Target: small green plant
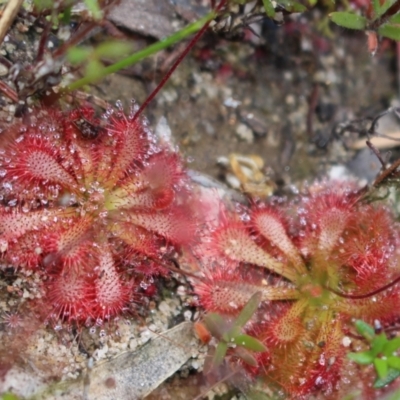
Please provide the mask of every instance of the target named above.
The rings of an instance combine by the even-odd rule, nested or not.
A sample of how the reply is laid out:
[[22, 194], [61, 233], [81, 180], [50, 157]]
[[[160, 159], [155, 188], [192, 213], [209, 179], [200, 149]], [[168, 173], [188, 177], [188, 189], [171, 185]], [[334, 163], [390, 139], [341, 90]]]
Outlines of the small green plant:
[[361, 352], [353, 352], [348, 354], [347, 357], [359, 364], [364, 365], [368, 365], [373, 364], [377, 374], [377, 378], [374, 384], [374, 388], [382, 388], [400, 376], [400, 356], [395, 353], [400, 349], [400, 337], [396, 337], [392, 339], [388, 339], [385, 333], [376, 334], [374, 329], [372, 326], [361, 320], [356, 320], [355, 325], [357, 331], [370, 343], [370, 350]]
[[331, 20], [338, 25], [349, 29], [362, 30], [371, 33], [376, 33], [382, 36], [398, 41], [400, 40], [400, 2], [396, 0], [385, 0], [381, 2], [378, 0], [371, 0], [371, 8], [366, 11], [366, 15], [360, 15], [354, 12], [345, 11], [333, 12], [330, 15]]
[[265, 352], [267, 349], [262, 342], [251, 336], [243, 333], [243, 329], [246, 324], [252, 317], [256, 311], [261, 301], [261, 292], [256, 292], [249, 300], [235, 320], [228, 321], [220, 315], [216, 313], [210, 313], [205, 316], [203, 323], [209, 331], [219, 342], [215, 350], [211, 350], [208, 356], [204, 369], [206, 373], [213, 371], [221, 365], [229, 349], [232, 349], [232, 354], [237, 357], [250, 366], [256, 367], [258, 363], [254, 356], [250, 353], [255, 352]]

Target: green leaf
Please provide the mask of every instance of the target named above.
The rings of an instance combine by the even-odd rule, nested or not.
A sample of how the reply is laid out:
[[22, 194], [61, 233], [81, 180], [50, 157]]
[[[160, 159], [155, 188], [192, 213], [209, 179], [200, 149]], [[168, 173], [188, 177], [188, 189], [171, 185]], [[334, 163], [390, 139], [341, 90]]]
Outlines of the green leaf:
[[54, 5], [54, 1], [52, 0], [34, 0], [33, 2], [36, 9], [40, 12], [44, 11], [45, 10], [50, 10], [52, 9]]
[[400, 349], [400, 337], [396, 337], [396, 338], [389, 340], [385, 345], [382, 351], [383, 354], [388, 357], [393, 355], [393, 353], [399, 349]]
[[263, 5], [267, 16], [271, 18], [273, 18], [275, 15], [275, 10], [272, 4], [271, 0], [263, 0]]
[[329, 14], [332, 21], [338, 25], [350, 29], [363, 30], [366, 28], [368, 21], [366, 18], [352, 13], [346, 12], [333, 12]]
[[244, 327], [244, 326], [251, 318], [257, 309], [261, 301], [262, 296], [261, 292], [256, 292], [258, 293], [253, 294], [239, 315], [235, 320], [234, 323], [234, 327]]
[[380, 35], [396, 41], [400, 41], [400, 26], [388, 24], [381, 26], [378, 30], [378, 34]]
[[388, 342], [388, 340], [385, 334], [383, 333], [380, 334], [374, 337], [371, 344], [371, 354], [374, 358], [375, 357], [380, 353], [382, 352], [385, 346]]
[[228, 347], [228, 345], [224, 342], [219, 342], [216, 349], [213, 359], [212, 364], [212, 369], [215, 369], [221, 365], [226, 354]]
[[[199, 31], [214, 18], [216, 17], [216, 13], [212, 11], [198, 20], [190, 24], [174, 34], [142, 49], [142, 50], [130, 55], [126, 58], [104, 68], [102, 73], [102, 77], [115, 73], [136, 63], [172, 45], [181, 41], [190, 35]], [[80, 79], [71, 83], [62, 90], [65, 92], [71, 92], [93, 83], [86, 75]]]
[[103, 19], [102, 18], [103, 16], [97, 0], [84, 0], [85, 5], [92, 15], [93, 18], [97, 20]]
[[17, 400], [20, 398], [15, 395], [11, 393], [5, 393], [1, 395], [1, 400]]
[[237, 345], [256, 352], [265, 352], [267, 349], [262, 342], [251, 336], [244, 334], [232, 338], [231, 342], [235, 343]]
[[393, 16], [389, 18], [389, 22], [392, 24], [400, 24], [400, 13], [398, 13]]
[[97, 47], [94, 51], [98, 58], [105, 57], [112, 58], [116, 58], [120, 57], [125, 56], [132, 50], [132, 45], [126, 42], [116, 41], [108, 41], [101, 44]]
[[297, 2], [293, 2], [291, 6], [291, 7], [290, 11], [296, 13], [304, 12], [307, 11], [307, 7], [302, 4]]
[[71, 64], [76, 65], [81, 63], [87, 60], [92, 52], [93, 51], [89, 48], [85, 47], [73, 47], [67, 50], [67, 59]]
[[380, 0], [373, 0], [372, 3], [375, 16], [378, 17], [381, 15], [380, 12], [380, 8], [381, 8], [380, 4]]
[[368, 352], [352, 353], [348, 353], [347, 356], [349, 359], [354, 361], [359, 364], [365, 365], [370, 364], [374, 361], [374, 357], [371, 355], [369, 351]]
[[87, 64], [85, 70], [85, 75], [93, 81], [99, 80], [102, 76], [103, 71], [104, 67], [102, 63], [100, 61], [96, 60], [90, 60]]
[[307, 11], [307, 8], [302, 4], [294, 1], [288, 0], [280, 0], [278, 4], [283, 5], [286, 10], [293, 13], [298, 13], [302, 12]]
[[379, 14], [376, 14], [376, 18], [377, 16], [378, 18], [386, 12], [397, 0], [387, 0], [383, 2], [384, 3], [380, 5], [379, 10]]
[[391, 356], [387, 358], [387, 362], [388, 366], [395, 369], [400, 370], [400, 357], [395, 356]]
[[373, 363], [374, 363], [375, 368], [379, 378], [382, 379], [383, 379], [387, 376], [388, 372], [388, 367], [387, 360], [386, 360], [379, 358], [375, 358]]
[[373, 387], [376, 388], [382, 388], [390, 383], [400, 376], [400, 370], [390, 368], [385, 378], [381, 379], [380, 378], [376, 380]]
[[226, 325], [224, 318], [218, 314], [214, 313], [209, 313], [204, 317], [204, 321], [203, 321], [205, 325], [211, 334], [213, 336], [219, 339], [223, 334], [223, 330]]
[[235, 354], [241, 359], [249, 365], [255, 367], [258, 365], [257, 361], [252, 354], [243, 348], [239, 347], [240, 348], [235, 349]]
[[72, 6], [68, 6], [70, 7], [66, 7], [60, 15], [59, 17], [61, 22], [65, 24], [69, 24], [71, 19], [71, 14]]
[[375, 331], [373, 327], [365, 322], [361, 320], [356, 320], [355, 325], [356, 329], [358, 332], [360, 334], [369, 341], [373, 341], [372, 340], [375, 336]]

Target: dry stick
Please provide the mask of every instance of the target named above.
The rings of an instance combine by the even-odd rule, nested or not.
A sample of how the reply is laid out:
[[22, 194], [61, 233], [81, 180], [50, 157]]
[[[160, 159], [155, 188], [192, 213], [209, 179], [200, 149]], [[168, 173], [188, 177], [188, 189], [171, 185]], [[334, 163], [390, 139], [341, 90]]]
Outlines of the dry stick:
[[0, 45], [3, 41], [5, 36], [20, 8], [23, 2], [23, 0], [9, 0], [9, 1], [4, 11], [0, 20]]
[[381, 155], [379, 151], [370, 140], [367, 140], [366, 143], [367, 145], [374, 154], [378, 159], [381, 164], [383, 169], [387, 168], [386, 167], [386, 164]]

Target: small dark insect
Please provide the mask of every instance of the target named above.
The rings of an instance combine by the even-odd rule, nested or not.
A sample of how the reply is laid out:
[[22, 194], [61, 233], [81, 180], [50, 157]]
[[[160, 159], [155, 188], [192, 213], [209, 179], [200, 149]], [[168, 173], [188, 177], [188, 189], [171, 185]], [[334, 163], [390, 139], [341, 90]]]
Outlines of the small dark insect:
[[81, 132], [82, 137], [86, 139], [94, 139], [98, 137], [100, 133], [104, 131], [106, 129], [102, 127], [102, 126], [94, 124], [82, 116], [80, 118], [74, 121], [73, 122], [73, 123], [77, 129]]

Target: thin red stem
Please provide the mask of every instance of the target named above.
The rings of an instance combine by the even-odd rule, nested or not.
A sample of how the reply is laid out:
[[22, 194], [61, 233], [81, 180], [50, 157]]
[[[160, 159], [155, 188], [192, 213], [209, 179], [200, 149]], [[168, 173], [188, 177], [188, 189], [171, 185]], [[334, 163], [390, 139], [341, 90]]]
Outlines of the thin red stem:
[[371, 297], [384, 291], [395, 285], [400, 282], [400, 276], [393, 281], [384, 286], [369, 293], [360, 295], [355, 295], [347, 294], [340, 292], [328, 287], [326, 287], [326, 289], [339, 296], [343, 298], [352, 299], [364, 299], [370, 297]]
[[6, 96], [12, 100], [13, 102], [18, 103], [19, 99], [18, 94], [11, 88], [6, 84], [4, 82], [0, 81], [0, 92], [1, 92]]
[[[168, 80], [173, 73], [195, 44], [208, 28], [212, 20], [210, 20], [199, 30], [191, 40], [186, 48], [174, 63], [166, 74], [161, 81], [153, 91], [147, 98], [136, 113], [133, 120], [136, 120], [146, 108], [150, 102], [151, 102], [161, 89]], [[227, 0], [221, 0], [218, 6], [214, 11], [219, 12], [223, 7], [226, 4]]]

